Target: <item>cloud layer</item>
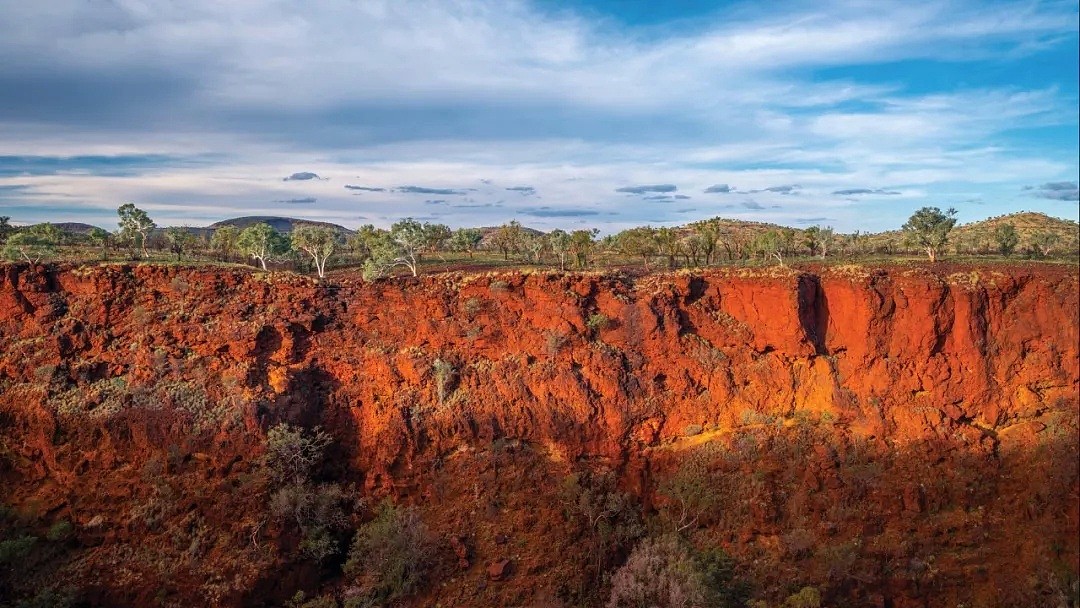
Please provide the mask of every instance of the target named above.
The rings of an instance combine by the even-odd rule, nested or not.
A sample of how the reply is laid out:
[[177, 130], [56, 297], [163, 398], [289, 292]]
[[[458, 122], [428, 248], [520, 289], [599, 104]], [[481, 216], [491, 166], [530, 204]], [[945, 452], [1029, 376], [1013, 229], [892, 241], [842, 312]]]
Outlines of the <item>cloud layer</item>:
[[[896, 228], [915, 207], [957, 205], [964, 221], [1023, 207], [1077, 217], [1077, 17], [1074, 3], [1025, 1], [914, 3], [899, 0], [751, 3], [682, 14], [677, 21], [630, 26], [605, 18], [598, 7], [495, 0], [340, 0], [95, 2], [54, 0], [45, 2], [6, 2], [0, 32], [0, 211], [20, 221], [71, 219], [110, 225], [121, 202], [137, 202], [162, 223], [199, 224], [237, 215], [295, 212], [297, 201], [319, 200], [304, 207], [304, 216], [354, 225], [360, 215], [383, 226], [399, 216], [429, 214], [456, 225], [491, 225], [521, 216], [541, 227], [595, 224], [608, 231], [643, 222], [679, 223], [716, 215], [794, 223], [809, 218], [832, 218], [839, 229]], [[667, 204], [687, 195], [694, 192], [694, 208]]]

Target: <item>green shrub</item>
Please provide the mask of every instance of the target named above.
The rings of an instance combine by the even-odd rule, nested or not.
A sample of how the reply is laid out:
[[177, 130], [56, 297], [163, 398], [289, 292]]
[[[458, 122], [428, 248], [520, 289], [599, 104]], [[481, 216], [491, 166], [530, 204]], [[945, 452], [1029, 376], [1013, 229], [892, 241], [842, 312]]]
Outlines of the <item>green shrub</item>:
[[589, 548], [590, 567], [594, 568], [595, 582], [599, 583], [602, 574], [613, 557], [623, 551], [629, 543], [642, 536], [644, 529], [639, 506], [632, 496], [618, 489], [616, 477], [611, 471], [584, 472], [567, 476], [561, 484], [560, 495], [567, 517], [582, 526], [586, 534], [582, 538]]
[[345, 490], [336, 484], [322, 484], [302, 483], [288, 485], [275, 491], [270, 497], [270, 511], [276, 518], [294, 521], [299, 528], [302, 536], [299, 548], [302, 555], [319, 562], [336, 553], [339, 548], [338, 533], [346, 528], [348, 522], [345, 507], [352, 499], [352, 493]]
[[30, 553], [38, 539], [30, 535], [24, 535], [17, 538], [0, 541], [0, 564], [13, 564], [26, 558]]
[[718, 547], [701, 551], [694, 552], [694, 559], [700, 571], [711, 602], [709, 605], [719, 608], [742, 608], [750, 598], [750, 585], [736, 578], [735, 561], [722, 549]]
[[279, 484], [289, 483], [294, 484], [302, 484], [307, 481], [317, 465], [321, 463], [324, 456], [324, 451], [332, 442], [331, 436], [317, 427], [309, 432], [285, 423], [280, 423], [267, 432], [263, 462], [269, 471], [273, 481]]
[[443, 406], [456, 378], [456, 368], [450, 363], [441, 359], [435, 359], [432, 366], [435, 378], [437, 395], [439, 406]]
[[54, 542], [64, 540], [71, 536], [73, 529], [72, 523], [66, 520], [61, 520], [54, 523], [49, 529], [46, 535], [47, 540]]
[[434, 556], [434, 546], [431, 541], [426, 527], [415, 510], [407, 508], [399, 508], [387, 502], [381, 506], [376, 517], [359, 528], [352, 544], [344, 570], [353, 581], [356, 593], [346, 601], [346, 606], [384, 606], [411, 595], [420, 589]]
[[33, 596], [19, 601], [14, 604], [12, 608], [67, 608], [76, 605], [76, 593], [71, 589], [65, 588], [49, 587], [39, 591]]
[[589, 329], [593, 331], [601, 331], [611, 326], [611, 319], [602, 313], [596, 313], [589, 316], [586, 324]]
[[820, 592], [814, 587], [808, 586], [803, 588], [798, 592], [789, 596], [784, 603], [782, 608], [820, 608], [822, 600]]
[[307, 600], [303, 591], [298, 591], [290, 600], [285, 603], [285, 608], [337, 608], [339, 603], [331, 596], [327, 595], [323, 595]]

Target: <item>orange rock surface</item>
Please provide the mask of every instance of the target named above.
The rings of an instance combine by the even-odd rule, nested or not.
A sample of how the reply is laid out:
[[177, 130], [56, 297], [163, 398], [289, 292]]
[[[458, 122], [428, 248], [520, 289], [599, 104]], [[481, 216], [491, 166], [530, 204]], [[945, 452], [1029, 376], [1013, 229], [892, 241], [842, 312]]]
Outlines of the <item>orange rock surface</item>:
[[[700, 460], [724, 505], [691, 528], [694, 544], [724, 547], [757, 597], [776, 603], [806, 584], [821, 588], [830, 606], [1032, 606], [1074, 594], [1080, 565], [1077, 426], [1080, 386], [1078, 273], [1060, 266], [788, 270], [716, 270], [643, 277], [553, 273], [434, 276], [369, 283], [347, 280], [323, 285], [302, 277], [217, 269], [143, 265], [49, 269], [7, 264], [0, 273], [0, 499], [34, 529], [65, 518], [74, 524], [75, 540], [50, 562], [95, 605], [278, 605], [297, 591], [337, 594], [348, 584], [337, 567], [294, 558], [295, 534], [266, 515], [266, 484], [258, 465], [265, 433], [277, 421], [327, 429], [336, 440], [321, 478], [351, 484], [371, 503], [384, 498], [417, 506], [439, 543], [439, 558], [424, 592], [407, 605], [512, 606], [601, 605], [604, 591], [559, 494], [560, 484], [574, 471], [611, 471], [649, 519], [670, 510], [662, 482]], [[493, 583], [485, 565], [504, 560], [514, 565]], [[436, 372], [435, 360], [450, 364], [451, 374]]]

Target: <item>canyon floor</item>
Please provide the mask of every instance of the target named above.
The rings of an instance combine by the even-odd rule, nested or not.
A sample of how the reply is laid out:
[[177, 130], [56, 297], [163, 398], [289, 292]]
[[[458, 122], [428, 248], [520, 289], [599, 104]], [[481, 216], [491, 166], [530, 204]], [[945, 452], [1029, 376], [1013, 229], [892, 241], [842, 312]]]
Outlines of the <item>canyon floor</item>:
[[715, 605], [856, 607], [1077, 606], [1080, 589], [1080, 396], [1078, 268], [1050, 264], [727, 269], [632, 276], [616, 273], [459, 273], [371, 282], [345, 277], [322, 283], [293, 274], [161, 265], [29, 266], [0, 265], [0, 606], [604, 606], [610, 603], [629, 559], [652, 539], [671, 539], [712, 578]]

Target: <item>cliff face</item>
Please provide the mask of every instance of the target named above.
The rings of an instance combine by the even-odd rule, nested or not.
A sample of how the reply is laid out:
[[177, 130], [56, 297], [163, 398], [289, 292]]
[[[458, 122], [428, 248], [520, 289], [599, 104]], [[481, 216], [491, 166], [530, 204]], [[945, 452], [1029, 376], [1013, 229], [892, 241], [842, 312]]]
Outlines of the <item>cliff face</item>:
[[[277, 421], [329, 430], [335, 440], [321, 478], [352, 485], [370, 502], [386, 497], [417, 507], [443, 548], [416, 605], [554, 605], [595, 602], [603, 588], [560, 491], [568, 475], [613, 472], [617, 485], [658, 522], [675, 511], [671, 479], [694, 478], [719, 500], [699, 509], [691, 531], [694, 544], [725, 547], [756, 596], [776, 601], [804, 585], [816, 585], [833, 605], [1021, 605], [1075, 594], [1078, 525], [1077, 422], [1080, 367], [1076, 269], [983, 267], [936, 273], [926, 269], [716, 272], [631, 278], [555, 274], [449, 275], [404, 281], [320, 285], [299, 277], [218, 270], [149, 266], [48, 270], [4, 265], [0, 272], [0, 500], [14, 508], [28, 530], [66, 518], [74, 524], [73, 538], [49, 562], [72, 578], [91, 603], [248, 605], [279, 602], [297, 590], [337, 592], [348, 585], [333, 562], [320, 566], [294, 557], [295, 533], [266, 514], [267, 483], [259, 461], [266, 429]], [[507, 579], [491, 583], [482, 564], [506, 558], [514, 565]], [[626, 549], [614, 548], [605, 559], [616, 565]]]

